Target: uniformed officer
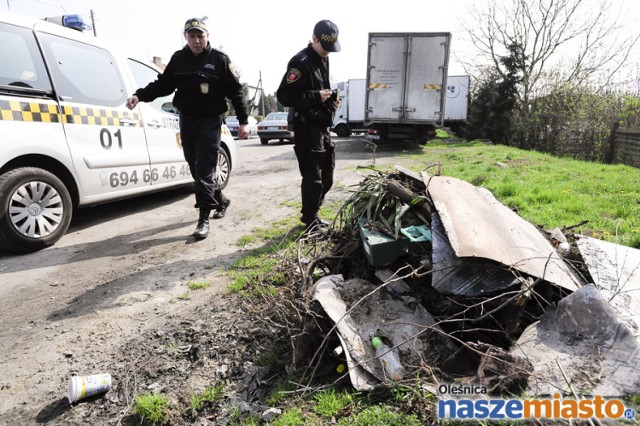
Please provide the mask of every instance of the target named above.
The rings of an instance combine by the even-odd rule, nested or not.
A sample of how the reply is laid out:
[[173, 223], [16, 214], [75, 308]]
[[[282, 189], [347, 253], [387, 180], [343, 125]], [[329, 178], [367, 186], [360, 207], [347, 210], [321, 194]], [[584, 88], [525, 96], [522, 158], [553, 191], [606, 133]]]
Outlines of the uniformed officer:
[[157, 80], [138, 90], [127, 101], [126, 106], [132, 110], [140, 101], [149, 102], [159, 97], [169, 95], [175, 91], [173, 103], [180, 113], [180, 129], [183, 152], [195, 182], [195, 191], [196, 207], [200, 211], [198, 223], [193, 235], [197, 239], [204, 239], [209, 235], [209, 215], [214, 208], [213, 219], [219, 219], [224, 217], [230, 201], [222, 192], [215, 177], [221, 136], [221, 127], [227, 107], [225, 97], [231, 101], [235, 109], [239, 122], [238, 139], [246, 139], [249, 135], [248, 124], [248, 114], [245, 106], [243, 89], [236, 72], [228, 56], [222, 52], [212, 48], [208, 40], [209, 36], [204, 19], [193, 18], [186, 21], [184, 28], [184, 34], [187, 44], [183, 49], [174, 53], [163, 73], [158, 75]]
[[283, 77], [277, 92], [278, 101], [292, 110], [295, 151], [302, 179], [301, 185], [302, 213], [301, 221], [309, 228], [315, 225], [327, 224], [316, 216], [326, 194], [332, 186], [335, 163], [335, 143], [331, 140], [330, 129], [335, 111], [339, 106], [339, 100], [331, 93], [329, 75], [329, 52], [339, 52], [341, 48], [338, 38], [338, 28], [331, 20], [321, 20], [315, 25], [311, 41], [306, 48], [295, 55], [288, 63], [287, 71]]

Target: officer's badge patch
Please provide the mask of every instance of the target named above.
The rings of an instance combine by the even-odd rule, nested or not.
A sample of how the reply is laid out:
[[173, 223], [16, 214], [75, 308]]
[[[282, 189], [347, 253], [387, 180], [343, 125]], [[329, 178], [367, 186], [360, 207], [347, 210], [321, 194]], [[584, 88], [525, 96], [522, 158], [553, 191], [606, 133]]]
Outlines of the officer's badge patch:
[[288, 71], [287, 78], [287, 83], [292, 83], [298, 80], [301, 76], [301, 71], [296, 68], [292, 68]]
[[232, 73], [236, 78], [240, 78], [240, 74], [238, 70], [233, 63], [230, 63], [229, 66], [229, 68]]

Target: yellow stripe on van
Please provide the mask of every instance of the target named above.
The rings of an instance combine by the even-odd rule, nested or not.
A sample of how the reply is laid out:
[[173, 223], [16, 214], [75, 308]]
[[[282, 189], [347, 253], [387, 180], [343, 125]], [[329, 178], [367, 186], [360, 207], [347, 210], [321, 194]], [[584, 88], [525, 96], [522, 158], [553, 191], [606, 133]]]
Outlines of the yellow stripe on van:
[[51, 103], [25, 102], [0, 100], [0, 120], [7, 121], [41, 122], [50, 123], [58, 123], [62, 121], [66, 124], [79, 124], [109, 126], [118, 126], [122, 125], [119, 120], [126, 119], [135, 122], [134, 128], [142, 125], [140, 117], [138, 113], [119, 110], [99, 108], [73, 107], [65, 104], [62, 108], [63, 114], [60, 114], [56, 105]]

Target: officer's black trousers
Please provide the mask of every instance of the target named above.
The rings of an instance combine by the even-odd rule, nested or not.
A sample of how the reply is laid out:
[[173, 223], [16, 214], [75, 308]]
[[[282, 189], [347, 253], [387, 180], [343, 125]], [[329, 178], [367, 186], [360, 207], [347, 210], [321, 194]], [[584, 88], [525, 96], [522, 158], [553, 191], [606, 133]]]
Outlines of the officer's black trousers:
[[302, 123], [294, 126], [295, 151], [302, 179], [301, 184], [302, 208], [302, 221], [312, 220], [317, 214], [326, 194], [332, 186], [335, 164], [335, 150], [330, 138], [329, 129], [310, 124]]
[[195, 207], [212, 210], [219, 206], [226, 200], [217, 181], [215, 172], [218, 161], [218, 152], [220, 147], [222, 116], [190, 117], [181, 115], [180, 124], [181, 140], [185, 159], [189, 165], [191, 174], [195, 182]]

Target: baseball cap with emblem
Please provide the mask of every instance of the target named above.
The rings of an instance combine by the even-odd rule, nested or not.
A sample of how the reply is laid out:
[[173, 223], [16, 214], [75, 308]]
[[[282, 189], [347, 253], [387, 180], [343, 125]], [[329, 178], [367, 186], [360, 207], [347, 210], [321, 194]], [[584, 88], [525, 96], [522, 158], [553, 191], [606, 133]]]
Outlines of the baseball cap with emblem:
[[184, 29], [185, 33], [192, 30], [198, 30], [204, 33], [208, 32], [207, 29], [206, 25], [204, 20], [199, 18], [191, 18], [185, 22]]
[[336, 24], [329, 20], [321, 20], [315, 25], [314, 30], [314, 34], [319, 41], [323, 49], [328, 52], [338, 52], [341, 50], [341, 46], [338, 40], [338, 36], [339, 32], [338, 28]]

